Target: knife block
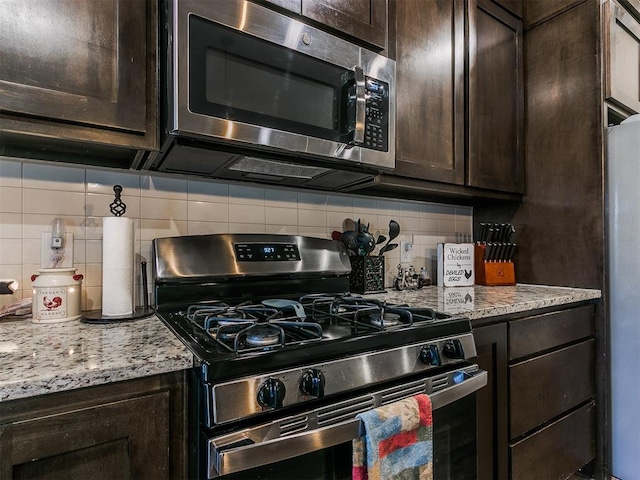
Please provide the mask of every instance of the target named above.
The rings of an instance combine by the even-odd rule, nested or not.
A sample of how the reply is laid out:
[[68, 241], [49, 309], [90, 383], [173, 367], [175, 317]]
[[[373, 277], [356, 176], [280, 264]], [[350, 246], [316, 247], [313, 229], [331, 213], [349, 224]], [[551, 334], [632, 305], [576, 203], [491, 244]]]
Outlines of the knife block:
[[376, 293], [385, 293], [384, 284], [385, 267], [384, 256], [350, 256], [351, 268], [351, 272], [349, 276], [349, 286], [350, 292], [363, 294]]
[[515, 269], [513, 261], [485, 261], [484, 257], [486, 246], [482, 244], [476, 244], [474, 253], [475, 263], [475, 284], [490, 286], [503, 286], [516, 285], [515, 276]]

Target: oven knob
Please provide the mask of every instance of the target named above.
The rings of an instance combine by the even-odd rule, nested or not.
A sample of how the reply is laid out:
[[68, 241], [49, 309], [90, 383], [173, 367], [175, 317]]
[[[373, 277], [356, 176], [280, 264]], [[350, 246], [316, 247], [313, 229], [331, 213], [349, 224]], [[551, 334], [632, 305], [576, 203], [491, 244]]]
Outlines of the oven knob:
[[284, 383], [280, 380], [273, 378], [268, 378], [259, 388], [257, 394], [257, 400], [260, 406], [264, 407], [273, 408], [282, 408], [286, 390]]
[[428, 365], [438, 366], [441, 365], [440, 355], [439, 354], [437, 345], [427, 345], [421, 348], [420, 354], [420, 358], [422, 362]]
[[464, 359], [465, 357], [463, 348], [460, 340], [457, 339], [447, 340], [442, 349], [442, 354], [446, 357], [452, 359]]
[[322, 372], [317, 369], [310, 369], [303, 374], [300, 385], [300, 389], [303, 394], [320, 398], [324, 397], [325, 378]]

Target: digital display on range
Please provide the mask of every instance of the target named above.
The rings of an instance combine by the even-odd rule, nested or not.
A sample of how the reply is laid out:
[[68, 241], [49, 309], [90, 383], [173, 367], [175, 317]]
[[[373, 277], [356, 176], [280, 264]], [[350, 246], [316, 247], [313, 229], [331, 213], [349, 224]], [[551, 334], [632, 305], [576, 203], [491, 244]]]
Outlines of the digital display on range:
[[277, 244], [255, 243], [244, 243], [242, 244], [234, 244], [235, 256], [237, 261], [300, 261], [301, 260], [297, 244]]

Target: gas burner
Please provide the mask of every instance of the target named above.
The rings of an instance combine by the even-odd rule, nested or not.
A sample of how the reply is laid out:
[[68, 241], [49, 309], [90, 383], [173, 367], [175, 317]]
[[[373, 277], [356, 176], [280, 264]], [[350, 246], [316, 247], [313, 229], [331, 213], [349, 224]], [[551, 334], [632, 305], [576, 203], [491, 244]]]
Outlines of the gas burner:
[[403, 323], [399, 314], [391, 313], [387, 312], [383, 314], [381, 320], [380, 312], [370, 314], [369, 319], [370, 323], [375, 326], [380, 328], [397, 326]]
[[276, 345], [280, 342], [280, 338], [282, 329], [278, 328], [273, 328], [272, 324], [258, 324], [254, 327], [247, 331], [245, 340], [247, 345], [255, 347], [264, 347]]

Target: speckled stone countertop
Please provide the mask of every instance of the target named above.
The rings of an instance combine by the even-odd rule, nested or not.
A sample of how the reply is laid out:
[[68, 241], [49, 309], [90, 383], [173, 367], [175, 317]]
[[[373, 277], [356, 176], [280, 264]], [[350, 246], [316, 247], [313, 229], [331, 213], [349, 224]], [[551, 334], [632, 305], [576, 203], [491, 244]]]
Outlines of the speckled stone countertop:
[[0, 402], [27, 397], [181, 370], [193, 366], [193, 355], [156, 316], [135, 321], [100, 325], [83, 323], [78, 320], [55, 324], [33, 324], [30, 319], [0, 322]]
[[[25, 320], [0, 322], [0, 402], [43, 394], [131, 379], [190, 368], [194, 357], [158, 318], [151, 318], [125, 323], [102, 325], [86, 324], [79, 321], [42, 325]], [[418, 290], [395, 291], [389, 288], [386, 294], [369, 295], [393, 303], [405, 303], [415, 306], [427, 306], [446, 313], [464, 315], [473, 320], [598, 299], [601, 291], [582, 289], [528, 285], [519, 285], [512, 287], [468, 287], [442, 288], [431, 286]]]
[[488, 287], [484, 286], [462, 287], [452, 287], [446, 288], [431, 286], [415, 290], [396, 291], [391, 288], [387, 288], [387, 293], [367, 295], [373, 298], [384, 300], [391, 303], [404, 303], [414, 306], [421, 306], [430, 307], [436, 310], [451, 314], [463, 314], [472, 320], [477, 319], [529, 311], [544, 308], [597, 299], [601, 297], [601, 290], [519, 284], [515, 286]]

